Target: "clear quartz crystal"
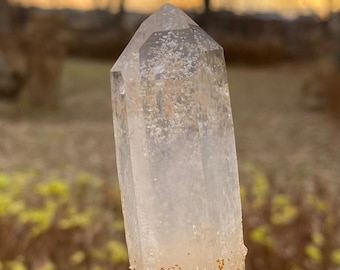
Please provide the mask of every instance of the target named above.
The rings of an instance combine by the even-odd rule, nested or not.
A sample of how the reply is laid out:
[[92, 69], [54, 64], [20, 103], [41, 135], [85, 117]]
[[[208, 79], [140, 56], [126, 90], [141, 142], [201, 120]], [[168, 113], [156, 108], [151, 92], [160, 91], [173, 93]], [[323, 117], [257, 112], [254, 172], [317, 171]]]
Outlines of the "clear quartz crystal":
[[228, 269], [244, 269], [245, 248], [243, 242], [241, 208], [234, 134], [223, 49], [183, 12], [172, 5], [166, 4], [146, 20], [140, 27], [111, 70], [111, 80], [114, 126], [118, 171], [130, 264], [130, 269], [144, 270], [169, 269], [197, 270]]

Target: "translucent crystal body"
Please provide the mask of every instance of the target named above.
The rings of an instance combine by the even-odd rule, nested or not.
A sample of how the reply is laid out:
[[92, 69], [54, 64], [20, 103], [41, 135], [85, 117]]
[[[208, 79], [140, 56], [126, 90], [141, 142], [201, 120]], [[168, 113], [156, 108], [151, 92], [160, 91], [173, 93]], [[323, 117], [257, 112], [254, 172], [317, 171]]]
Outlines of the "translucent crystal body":
[[167, 3], [141, 25], [128, 45], [111, 70], [111, 80], [114, 124], [118, 171], [120, 184], [127, 242], [131, 269], [144, 270], [169, 269], [199, 270], [208, 269], [244, 269], [245, 250], [243, 243], [241, 210], [234, 136], [223, 49], [200, 28], [182, 11]]

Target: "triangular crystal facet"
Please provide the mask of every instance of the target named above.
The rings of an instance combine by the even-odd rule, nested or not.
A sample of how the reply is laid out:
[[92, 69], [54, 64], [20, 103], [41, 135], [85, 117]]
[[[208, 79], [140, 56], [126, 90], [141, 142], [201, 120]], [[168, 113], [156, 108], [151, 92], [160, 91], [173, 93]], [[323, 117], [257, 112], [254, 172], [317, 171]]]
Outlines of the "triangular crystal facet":
[[[127, 46], [114, 65], [111, 71], [121, 72], [124, 81], [138, 81], [142, 79], [141, 76], [139, 66], [144, 64], [141, 58], [149, 62], [153, 61], [154, 72], [162, 72], [162, 66], [158, 66], [157, 59], [161, 59], [173, 63], [172, 66], [181, 65], [178, 61], [191, 56], [186, 53], [196, 54], [200, 51], [205, 50], [214, 50], [222, 48], [212, 39], [187, 15], [181, 10], [170, 4], [166, 4], [162, 7], [143, 22]], [[192, 62], [199, 55], [192, 55]], [[145, 52], [152, 54], [147, 56]], [[168, 42], [171, 38], [172, 42]]]

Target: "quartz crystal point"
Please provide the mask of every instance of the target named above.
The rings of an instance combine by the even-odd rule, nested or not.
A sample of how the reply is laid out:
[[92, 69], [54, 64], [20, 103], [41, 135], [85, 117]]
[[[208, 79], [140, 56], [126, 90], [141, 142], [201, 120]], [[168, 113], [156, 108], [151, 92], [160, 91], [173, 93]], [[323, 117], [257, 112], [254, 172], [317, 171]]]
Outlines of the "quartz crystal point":
[[245, 248], [243, 242], [241, 208], [234, 134], [223, 49], [183, 12], [172, 5], [166, 4], [146, 20], [140, 27], [111, 70], [111, 81], [114, 125], [118, 172], [130, 265], [130, 269], [142, 270], [181, 269], [185, 270], [244, 269]]

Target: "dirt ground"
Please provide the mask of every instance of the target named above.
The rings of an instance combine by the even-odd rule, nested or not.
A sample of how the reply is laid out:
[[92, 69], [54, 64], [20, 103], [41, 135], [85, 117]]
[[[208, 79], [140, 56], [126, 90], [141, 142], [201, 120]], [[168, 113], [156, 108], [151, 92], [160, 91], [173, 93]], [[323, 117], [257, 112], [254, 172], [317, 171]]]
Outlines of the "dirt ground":
[[[288, 183], [302, 180], [312, 183], [316, 180], [324, 182], [334, 191], [340, 174], [340, 129], [327, 112], [312, 112], [301, 106], [300, 89], [308, 73], [308, 66], [293, 64], [260, 68], [228, 65], [228, 77], [231, 94], [241, 181], [246, 181], [248, 164], [252, 164], [267, 174], [270, 180], [283, 187]], [[51, 171], [84, 171], [96, 174], [110, 181], [116, 179], [111, 103], [109, 80], [109, 70], [113, 63], [70, 59], [65, 65], [62, 83], [60, 110], [35, 114], [19, 114], [14, 105], [0, 103], [0, 170], [18, 171], [32, 168]]]

